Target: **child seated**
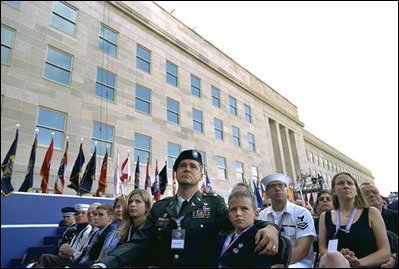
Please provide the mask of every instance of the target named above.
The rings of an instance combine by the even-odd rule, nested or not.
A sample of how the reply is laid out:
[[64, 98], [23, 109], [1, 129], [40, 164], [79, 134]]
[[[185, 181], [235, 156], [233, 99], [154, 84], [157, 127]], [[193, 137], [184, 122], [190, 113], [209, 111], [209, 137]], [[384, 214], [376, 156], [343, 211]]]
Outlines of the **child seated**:
[[263, 268], [271, 266], [272, 260], [271, 256], [262, 256], [258, 255], [254, 252], [255, 244], [255, 236], [258, 229], [254, 225], [254, 221], [257, 217], [257, 209], [255, 197], [250, 193], [246, 191], [236, 191], [231, 193], [228, 200], [229, 212], [229, 219], [234, 227], [234, 231], [230, 231], [221, 238], [221, 242], [223, 244], [219, 260], [219, 267], [261, 267]]

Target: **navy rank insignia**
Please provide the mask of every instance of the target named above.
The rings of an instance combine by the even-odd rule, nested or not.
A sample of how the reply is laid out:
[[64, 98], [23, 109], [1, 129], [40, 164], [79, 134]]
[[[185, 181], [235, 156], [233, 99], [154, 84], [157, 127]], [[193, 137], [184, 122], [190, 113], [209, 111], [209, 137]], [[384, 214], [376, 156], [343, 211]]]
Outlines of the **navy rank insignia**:
[[296, 218], [298, 218], [297, 227], [298, 228], [302, 230], [306, 229], [308, 227], [308, 223], [304, 221], [304, 215], [302, 216]]

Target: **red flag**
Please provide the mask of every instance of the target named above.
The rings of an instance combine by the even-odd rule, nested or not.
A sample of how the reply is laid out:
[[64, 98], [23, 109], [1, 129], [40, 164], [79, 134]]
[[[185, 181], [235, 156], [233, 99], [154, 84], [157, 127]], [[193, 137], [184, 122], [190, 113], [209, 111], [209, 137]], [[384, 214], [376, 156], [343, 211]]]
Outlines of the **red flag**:
[[121, 170], [121, 174], [120, 178], [121, 182], [127, 183], [126, 182], [131, 180], [130, 162], [130, 156], [128, 155], [127, 159], [122, 163]]
[[50, 169], [52, 156], [53, 154], [53, 138], [52, 138], [48, 149], [45, 156], [40, 172], [40, 174], [42, 177], [41, 187], [42, 193], [47, 193], [49, 178]]
[[67, 165], [67, 156], [68, 146], [68, 142], [67, 140], [65, 151], [59, 167], [55, 183], [54, 189], [54, 193], [57, 194], [63, 194], [63, 190], [65, 182], [65, 173]]
[[147, 190], [147, 192], [148, 192], [150, 196], [152, 196], [151, 189], [151, 179], [149, 173], [149, 159], [147, 159], [146, 175], [145, 184], [145, 190]]
[[98, 188], [96, 192], [96, 196], [100, 197], [101, 196], [105, 193], [106, 187], [107, 168], [108, 160], [108, 153], [106, 152], [102, 163], [100, 175]]

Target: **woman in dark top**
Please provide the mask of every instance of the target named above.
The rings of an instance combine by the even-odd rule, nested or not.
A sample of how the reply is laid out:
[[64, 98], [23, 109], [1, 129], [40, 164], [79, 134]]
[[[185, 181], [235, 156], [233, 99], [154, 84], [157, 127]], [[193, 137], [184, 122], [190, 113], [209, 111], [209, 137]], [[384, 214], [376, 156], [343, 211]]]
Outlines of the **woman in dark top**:
[[[368, 206], [354, 178], [349, 173], [343, 172], [334, 176], [332, 183], [332, 189], [334, 210], [321, 214], [319, 222], [319, 248], [321, 257], [320, 262], [320, 268], [329, 267], [372, 267], [379, 266], [385, 263], [389, 260], [390, 256], [389, 244], [384, 223], [380, 213], [376, 208]], [[331, 247], [335, 241], [333, 239], [338, 239], [337, 247]]]

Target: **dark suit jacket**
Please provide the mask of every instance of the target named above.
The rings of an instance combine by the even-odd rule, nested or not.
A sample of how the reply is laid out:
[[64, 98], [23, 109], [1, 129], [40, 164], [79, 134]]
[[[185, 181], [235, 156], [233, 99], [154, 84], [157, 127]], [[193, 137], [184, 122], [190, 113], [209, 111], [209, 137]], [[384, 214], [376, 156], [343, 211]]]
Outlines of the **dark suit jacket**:
[[[224, 267], [237, 267], [246, 268], [250, 267], [257, 268], [267, 268], [271, 266], [272, 262], [272, 257], [268, 256], [260, 256], [254, 253], [255, 243], [255, 235], [258, 230], [254, 225], [252, 227], [239, 236], [229, 248], [225, 252], [220, 254], [219, 261], [219, 266]], [[229, 233], [228, 233], [221, 236], [220, 245], [221, 252], [222, 250], [224, 242], [226, 238]]]

